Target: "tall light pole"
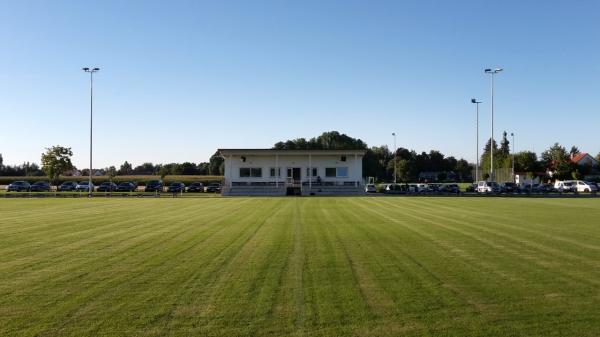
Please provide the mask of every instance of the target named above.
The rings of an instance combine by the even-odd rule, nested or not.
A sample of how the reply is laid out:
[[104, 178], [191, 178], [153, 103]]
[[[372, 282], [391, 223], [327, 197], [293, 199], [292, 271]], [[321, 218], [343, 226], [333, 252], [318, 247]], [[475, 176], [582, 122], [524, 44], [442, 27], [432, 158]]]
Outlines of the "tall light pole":
[[494, 75], [504, 70], [501, 68], [492, 69], [488, 68], [483, 71], [487, 74], [490, 74], [491, 78], [491, 128], [490, 151], [490, 177], [492, 181], [495, 181], [494, 175], [493, 160], [493, 154], [494, 132]]
[[511, 132], [512, 142], [512, 146], [511, 150], [512, 154], [512, 177], [514, 183], [515, 181], [515, 147], [514, 134], [515, 133]]
[[90, 74], [90, 155], [89, 162], [90, 160], [89, 171], [89, 176], [88, 195], [91, 199], [93, 193], [92, 174], [92, 144], [93, 138], [92, 140], [93, 122], [93, 74], [101, 69], [96, 67], [92, 68], [85, 67], [81, 70]]
[[394, 138], [394, 184], [396, 184], [397, 180], [397, 176], [396, 167], [397, 163], [395, 162], [397, 161], [396, 158], [397, 149], [396, 144], [396, 133], [394, 132], [393, 131], [392, 135]]
[[478, 102], [475, 98], [471, 98], [471, 103], [476, 104], [476, 167], [475, 182], [479, 181], [479, 104], [483, 102], [479, 101]]

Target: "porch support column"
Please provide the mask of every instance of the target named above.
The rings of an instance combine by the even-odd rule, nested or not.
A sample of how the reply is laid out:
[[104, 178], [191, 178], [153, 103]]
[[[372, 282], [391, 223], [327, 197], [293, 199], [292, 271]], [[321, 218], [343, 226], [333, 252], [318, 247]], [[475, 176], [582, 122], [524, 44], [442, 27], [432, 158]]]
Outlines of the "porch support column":
[[310, 152], [309, 153], [309, 167], [308, 172], [309, 172], [308, 176], [309, 182], [309, 192], [312, 188], [312, 158]]
[[230, 153], [229, 158], [230, 169], [228, 171], [229, 181], [229, 186], [231, 190], [232, 184], [232, 178], [233, 174], [232, 165], [233, 161], [232, 160], [232, 156]]
[[[355, 154], [355, 169], [357, 174], [359, 172], [358, 165], [358, 157], [356, 153]], [[359, 180], [355, 181], [355, 187], [358, 187], [358, 181]], [[361, 178], [360, 176], [359, 178]]]
[[275, 156], [275, 174], [276, 184], [276, 188], [278, 188], [279, 173], [278, 158], [278, 153], [276, 153]]

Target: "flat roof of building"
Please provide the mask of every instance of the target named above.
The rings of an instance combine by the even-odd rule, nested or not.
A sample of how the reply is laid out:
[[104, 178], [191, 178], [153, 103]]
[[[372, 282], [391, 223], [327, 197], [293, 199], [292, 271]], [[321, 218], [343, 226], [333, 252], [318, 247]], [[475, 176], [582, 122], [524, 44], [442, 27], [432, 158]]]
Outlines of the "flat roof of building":
[[364, 155], [365, 151], [361, 149], [347, 150], [324, 150], [312, 149], [302, 150], [268, 149], [218, 149], [218, 152], [223, 155], [236, 155], [240, 154], [249, 155], [276, 155], [274, 154], [283, 155], [306, 155], [308, 154], [315, 155]]

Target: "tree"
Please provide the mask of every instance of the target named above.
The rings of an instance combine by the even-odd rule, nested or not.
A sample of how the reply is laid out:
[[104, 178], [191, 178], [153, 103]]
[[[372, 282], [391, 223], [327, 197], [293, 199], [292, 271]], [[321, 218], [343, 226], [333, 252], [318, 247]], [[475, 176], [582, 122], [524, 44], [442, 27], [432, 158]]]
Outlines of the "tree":
[[580, 151], [577, 146], [573, 145], [570, 150], [569, 153], [570, 156], [573, 157], [578, 154], [580, 153]]
[[572, 176], [572, 172], [577, 169], [576, 164], [571, 161], [570, 155], [562, 145], [556, 143], [551, 147], [542, 153], [542, 160], [548, 171], [552, 171], [552, 177], [558, 179], [568, 179]]
[[224, 173], [224, 158], [219, 155], [218, 151], [210, 157], [209, 164], [209, 174], [212, 175], [223, 175]]
[[111, 166], [105, 169], [106, 173], [107, 174], [109, 178], [109, 182], [113, 183], [112, 182], [114, 178], [117, 174], [117, 170], [116, 170], [115, 166]]
[[[498, 155], [501, 156], [508, 156], [510, 153], [510, 143], [508, 140], [506, 131], [504, 131], [500, 145], [500, 147], [498, 151]], [[496, 153], [493, 154], [496, 155]]]
[[473, 179], [472, 174], [473, 166], [468, 163], [465, 159], [461, 159], [457, 161], [457, 162], [454, 169], [460, 181], [464, 182], [465, 181], [470, 181]]
[[210, 163], [206, 162], [202, 162], [197, 165], [199, 175], [208, 175], [209, 173], [209, 171]]
[[118, 174], [121, 175], [128, 175], [133, 173], [132, 165], [129, 162], [125, 161], [120, 167], [118, 171]]
[[66, 171], [72, 169], [73, 165], [72, 166], [71, 158], [73, 154], [71, 148], [64, 147], [57, 145], [50, 148], [46, 148], [46, 152], [42, 154], [41, 159], [42, 166], [42, 170], [46, 173], [51, 183], [56, 184], [60, 175]]
[[533, 173], [540, 171], [541, 167], [538, 161], [536, 153], [529, 151], [522, 151], [514, 154], [515, 166], [515, 172]]
[[0, 154], [0, 172], [2, 171], [3, 165], [3, 158], [1, 152]]

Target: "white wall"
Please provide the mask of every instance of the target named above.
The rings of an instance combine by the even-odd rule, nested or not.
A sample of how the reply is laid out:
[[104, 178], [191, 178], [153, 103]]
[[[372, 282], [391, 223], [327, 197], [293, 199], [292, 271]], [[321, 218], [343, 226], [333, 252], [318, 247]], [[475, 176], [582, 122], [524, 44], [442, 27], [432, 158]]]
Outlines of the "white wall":
[[[272, 155], [248, 155], [245, 162], [243, 162], [240, 155], [225, 156], [225, 169], [224, 176], [227, 184], [231, 181], [240, 182], [262, 182], [275, 181], [275, 177], [270, 177], [270, 168], [276, 167], [276, 158], [274, 154]], [[346, 161], [341, 161], [341, 155], [313, 155], [311, 157], [311, 161], [312, 167], [317, 167], [317, 175], [320, 176], [322, 181], [335, 181], [339, 182], [350, 181], [362, 183], [362, 155], [356, 155], [350, 154], [346, 156]], [[306, 171], [309, 166], [309, 155], [282, 155], [280, 154], [277, 161], [281, 171], [280, 182], [285, 182], [287, 175], [287, 168], [301, 167], [301, 180], [307, 180], [307, 173]], [[348, 167], [348, 177], [325, 177], [325, 168], [329, 167]], [[243, 167], [246, 168], [262, 168], [262, 177], [239, 177], [239, 169]], [[318, 177], [314, 176], [313, 181]]]

